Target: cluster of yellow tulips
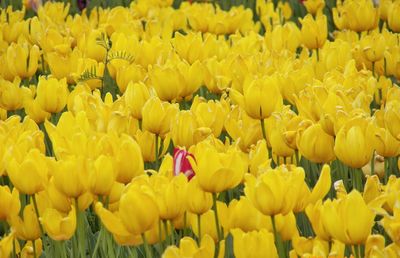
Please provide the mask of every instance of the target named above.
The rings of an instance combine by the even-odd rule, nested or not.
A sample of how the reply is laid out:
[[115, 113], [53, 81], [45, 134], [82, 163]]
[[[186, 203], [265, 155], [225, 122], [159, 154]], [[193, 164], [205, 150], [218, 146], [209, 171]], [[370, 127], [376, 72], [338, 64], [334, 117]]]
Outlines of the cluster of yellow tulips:
[[211, 258], [220, 257], [254, 258], [269, 257], [400, 257], [400, 89], [397, 83], [400, 79], [400, 0], [381, 0], [378, 5], [371, 0], [239, 1], [244, 3], [228, 8], [203, 1], [137, 0], [127, 6], [84, 8], [82, 12], [70, 11], [70, 3], [27, 0], [21, 11], [9, 6], [0, 10], [0, 257], [60, 258], [117, 257]]

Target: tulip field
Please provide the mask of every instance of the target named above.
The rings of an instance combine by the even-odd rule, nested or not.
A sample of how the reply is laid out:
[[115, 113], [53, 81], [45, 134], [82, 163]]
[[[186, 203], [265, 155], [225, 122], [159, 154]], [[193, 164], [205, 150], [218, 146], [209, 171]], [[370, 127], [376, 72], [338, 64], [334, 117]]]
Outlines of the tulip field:
[[400, 0], [191, 0], [71, 0], [57, 1], [35, 0], [0, 0], [0, 258], [245, 258], [350, 257], [396, 258], [400, 255]]

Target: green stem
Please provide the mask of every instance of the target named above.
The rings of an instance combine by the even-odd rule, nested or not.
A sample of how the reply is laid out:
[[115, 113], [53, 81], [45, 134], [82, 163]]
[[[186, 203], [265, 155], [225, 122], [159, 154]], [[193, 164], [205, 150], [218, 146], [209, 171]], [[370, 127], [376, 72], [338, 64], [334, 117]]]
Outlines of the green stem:
[[353, 248], [353, 252], [355, 256], [355, 258], [361, 258], [359, 250], [359, 246], [358, 245], [354, 245]]
[[320, 58], [319, 52], [319, 48], [316, 48], [316, 50], [317, 62], [319, 62]]
[[371, 175], [374, 175], [375, 173], [375, 151], [373, 151], [371, 162]]
[[387, 183], [391, 173], [389, 166], [389, 161], [387, 157], [385, 157], [384, 160], [384, 181], [385, 185]]
[[372, 72], [374, 78], [375, 76], [375, 62], [372, 62]]
[[142, 237], [145, 250], [146, 256], [146, 258], [152, 258], [150, 247], [148, 244], [144, 233], [142, 233]]
[[201, 242], [201, 215], [199, 214], [197, 214], [197, 218], [198, 234], [198, 245], [200, 248]]
[[[266, 142], [267, 140], [266, 132], [265, 128], [265, 124], [264, 119], [260, 119], [262, 132], [263, 137], [265, 140]], [[272, 158], [271, 156], [270, 158]]]
[[217, 232], [218, 242], [222, 240], [222, 237], [220, 233], [221, 232], [220, 228], [218, 215], [217, 202], [217, 194], [215, 193], [212, 194], [213, 198], [213, 207], [215, 219], [216, 224], [216, 228]]
[[83, 235], [81, 234], [83, 233], [82, 231], [84, 226], [82, 222], [82, 218], [81, 214], [79, 210], [78, 200], [79, 199], [75, 198], [75, 205], [77, 222], [77, 239], [78, 247], [80, 255], [81, 258], [85, 258], [86, 257], [85, 250], [85, 240]]
[[175, 245], [175, 229], [173, 224], [171, 220], [170, 222], [171, 230], [171, 239], [172, 245]]
[[168, 235], [168, 222], [167, 220], [163, 220], [164, 227], [165, 233], [165, 240], [167, 243], [167, 245], [170, 245], [170, 239]]
[[40, 216], [37, 203], [36, 198], [34, 193], [32, 196], [33, 206], [34, 204], [34, 209], [36, 214], [40, 229], [42, 239], [43, 239], [44, 233], [44, 231], [41, 223], [39, 219], [40, 217]]
[[275, 215], [274, 214], [271, 218], [273, 228], [273, 232], [275, 241], [275, 245], [278, 251], [278, 255], [280, 258], [284, 258], [286, 257], [284, 248], [282, 240], [278, 232], [277, 232], [275, 219]]
[[159, 158], [158, 147], [158, 136], [159, 135], [155, 134], [155, 169], [158, 170], [158, 162]]
[[101, 227], [98, 237], [96, 241], [95, 247], [92, 255], [92, 258], [95, 258], [98, 250], [100, 246], [100, 245], [103, 235], [104, 228], [102, 224]]

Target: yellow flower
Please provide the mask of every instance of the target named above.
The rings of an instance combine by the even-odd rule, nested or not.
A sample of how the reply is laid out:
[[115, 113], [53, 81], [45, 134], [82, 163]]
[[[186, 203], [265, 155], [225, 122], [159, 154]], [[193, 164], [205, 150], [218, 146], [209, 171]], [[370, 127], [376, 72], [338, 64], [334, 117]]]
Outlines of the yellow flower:
[[304, 182], [305, 173], [303, 169], [297, 169], [289, 171], [282, 167], [278, 169], [270, 169], [261, 175], [257, 179], [250, 175], [247, 176], [244, 190], [245, 194], [256, 208], [265, 215], [272, 216], [279, 214], [285, 215], [294, 209], [297, 200], [296, 197], [300, 194], [301, 186]]
[[86, 58], [79, 58], [77, 62], [75, 65], [76, 69], [74, 71], [73, 75], [75, 82], [79, 82], [79, 78], [86, 72], [91, 72], [97, 77], [95, 78], [84, 81], [89, 86], [91, 90], [95, 90], [96, 88], [100, 88], [102, 85], [102, 78], [104, 74], [105, 66], [103, 62], [98, 62], [94, 59]]
[[110, 192], [116, 178], [116, 172], [114, 160], [112, 157], [108, 157], [104, 155], [100, 155], [94, 162], [93, 167], [90, 172], [89, 179], [89, 183], [91, 192], [95, 195], [104, 196], [109, 196]]
[[189, 157], [190, 162], [196, 175], [198, 178], [200, 187], [206, 192], [217, 193], [233, 188], [239, 184], [242, 181], [244, 174], [247, 170], [247, 162], [242, 153], [234, 147], [230, 148], [225, 152], [219, 152], [216, 148], [205, 142], [202, 142], [195, 146], [194, 154], [195, 160], [193, 158]]
[[302, 25], [301, 31], [302, 39], [303, 44], [309, 49], [314, 49], [321, 48], [324, 44], [327, 38], [328, 31], [327, 24], [327, 19], [325, 15], [321, 14], [317, 14], [315, 19], [308, 13], [304, 18], [300, 20]]
[[38, 83], [36, 96], [36, 100], [44, 111], [51, 113], [57, 113], [63, 110], [66, 104], [69, 92], [67, 83], [65, 78], [60, 80], [53, 78], [46, 78], [41, 76]]
[[233, 237], [233, 241], [234, 251], [235, 257], [239, 258], [254, 257], [278, 257], [277, 251], [274, 242], [274, 238], [273, 234], [264, 229], [258, 231], [254, 231], [246, 233], [239, 229], [231, 230]]
[[335, 142], [333, 137], [325, 132], [322, 128], [320, 124], [314, 124], [307, 128], [299, 131], [299, 135], [297, 139], [297, 145], [299, 150], [301, 154], [309, 160], [316, 163], [328, 163], [335, 159], [334, 146]]
[[366, 59], [371, 62], [376, 62], [384, 58], [384, 53], [387, 47], [385, 37], [380, 33], [376, 32], [372, 32], [372, 33], [367, 35], [362, 38], [360, 42], [361, 46], [361, 48]]
[[19, 193], [16, 187], [11, 192], [8, 186], [0, 186], [0, 221], [4, 221], [11, 217], [16, 216], [19, 212], [20, 208]]
[[142, 119], [142, 109], [147, 100], [150, 98], [150, 94], [148, 89], [146, 85], [142, 82], [136, 83], [129, 82], [123, 96], [124, 101], [127, 108], [132, 116], [137, 119]]
[[379, 18], [379, 8], [374, 6], [373, 1], [365, 0], [345, 0], [343, 4], [340, 2], [338, 3], [337, 8], [332, 8], [334, 22], [336, 26], [339, 30], [345, 29], [349, 29], [358, 32], [372, 30], [378, 26]]
[[38, 124], [43, 123], [45, 120], [50, 118], [51, 115], [52, 114], [43, 110], [38, 102], [33, 99], [33, 97], [29, 97], [25, 100], [24, 107], [25, 111], [28, 116]]
[[175, 67], [171, 65], [166, 65], [162, 67], [158, 66], [153, 67], [149, 72], [149, 76], [151, 81], [151, 83], [157, 93], [157, 95], [161, 100], [166, 101], [173, 101], [177, 100], [180, 94], [184, 87], [184, 79], [180, 73], [176, 71]]
[[145, 73], [144, 69], [140, 66], [135, 64], [131, 64], [131, 65], [123, 67], [117, 70], [116, 77], [116, 81], [119, 89], [122, 94], [126, 91], [127, 87], [130, 83], [136, 83], [142, 81], [145, 75]]
[[258, 141], [256, 145], [253, 145], [253, 146], [249, 153], [249, 169], [250, 173], [256, 177], [264, 172], [264, 169], [269, 168], [270, 168], [270, 164], [271, 162], [268, 151], [266, 141], [263, 139]]
[[390, 29], [395, 32], [399, 33], [400, 31], [400, 20], [398, 19], [400, 12], [400, 3], [399, 1], [395, 1], [389, 5], [388, 12], [388, 24]]
[[[125, 184], [130, 182], [134, 177], [144, 174], [144, 170], [143, 159], [141, 153], [139, 144], [130, 136], [123, 134], [120, 138], [117, 146], [115, 157], [117, 177], [116, 178], [117, 181]], [[127, 162], [128, 159], [132, 162]], [[146, 143], [149, 144], [149, 142]]]
[[400, 209], [397, 207], [395, 207], [392, 216], [388, 215], [384, 216], [384, 217], [381, 221], [382, 226], [386, 229], [385, 230], [392, 240], [392, 241], [398, 245], [400, 244], [400, 234], [399, 236], [400, 230], [399, 226], [400, 216]]
[[181, 238], [179, 248], [176, 246], [170, 246], [163, 252], [162, 258], [190, 258], [188, 257], [195, 258], [213, 258], [215, 250], [215, 244], [212, 238], [208, 235], [204, 235], [201, 240], [201, 244], [202, 245], [198, 246], [193, 238], [187, 237]]
[[325, 0], [307, 0], [303, 2], [303, 4], [307, 10], [307, 11], [313, 15], [316, 15], [318, 11], [319, 13], [320, 11], [321, 13], [325, 6]]
[[[372, 227], [374, 224], [375, 213], [367, 206], [359, 192], [353, 189], [353, 191], [340, 200], [328, 200], [323, 203], [323, 207], [321, 213], [321, 219], [324, 226], [327, 231], [332, 237], [348, 245], [354, 245], [365, 244], [366, 241], [371, 232]], [[357, 213], [357, 218], [353, 215]]]
[[185, 190], [185, 194], [186, 198], [184, 198], [186, 208], [189, 212], [200, 215], [205, 213], [206, 212], [211, 209], [213, 202], [211, 193], [206, 192], [202, 190], [199, 184], [197, 176], [194, 176], [186, 185]]
[[[48, 181], [49, 168], [47, 158], [37, 149], [31, 149], [26, 155], [20, 154], [21, 156], [12, 158], [7, 165], [7, 169], [8, 175], [11, 181], [16, 188], [22, 193], [30, 195], [37, 193], [45, 189]], [[18, 154], [15, 151], [14, 154]]]
[[10, 225], [16, 230], [16, 236], [21, 239], [28, 240], [37, 240], [41, 235], [39, 223], [38, 219], [35, 212], [33, 204], [29, 204], [24, 208], [23, 213], [23, 217], [16, 216], [12, 217], [10, 221]]
[[[31, 241], [27, 241], [19, 254], [21, 258], [34, 258], [33, 242]], [[43, 247], [42, 240], [39, 238], [34, 242], [36, 251], [36, 257], [40, 257], [43, 251]]]
[[46, 209], [43, 214], [40, 218], [40, 220], [47, 234], [54, 240], [59, 241], [68, 240], [74, 235], [76, 227], [76, 211], [74, 206], [71, 206], [69, 213], [65, 216], [55, 209], [51, 208]]
[[98, 62], [103, 62], [106, 55], [106, 49], [101, 45], [97, 43], [97, 39], [102, 38], [102, 34], [105, 33], [99, 29], [92, 29], [86, 34], [82, 35], [78, 40], [77, 44], [79, 49], [83, 52], [86, 57], [96, 60]]
[[384, 113], [384, 119], [387, 130], [388, 129], [392, 136], [398, 140], [400, 140], [400, 101], [391, 101], [386, 105]]
[[7, 49], [7, 64], [11, 73], [15, 76], [19, 76], [21, 78], [30, 78], [35, 74], [38, 67], [38, 63], [40, 52], [38, 45], [33, 45], [30, 49], [27, 43], [21, 44], [12, 43]]
[[235, 100], [239, 105], [243, 107], [248, 115], [254, 119], [259, 119], [257, 120], [268, 118], [274, 111], [278, 110], [282, 107], [283, 103], [282, 95], [280, 93], [276, 78], [271, 76], [262, 78], [250, 80], [244, 83], [243, 90], [243, 95], [235, 90], [231, 90], [231, 98]]
[[29, 89], [25, 87], [20, 87], [20, 83], [21, 81], [19, 77], [15, 77], [14, 81], [12, 82], [0, 78], [0, 107], [10, 111], [18, 110], [22, 108], [23, 108], [23, 103], [25, 98], [29, 97], [30, 93]]
[[374, 121], [376, 125], [374, 138], [373, 139], [374, 143], [374, 147], [378, 155], [385, 157], [393, 157], [398, 155], [400, 151], [400, 141], [394, 137], [389, 131], [389, 130], [385, 128], [384, 113], [382, 110], [377, 110], [374, 115]]
[[359, 117], [355, 117], [344, 124], [337, 134], [335, 141], [334, 151], [338, 159], [348, 166], [355, 168], [361, 168], [370, 161], [372, 156], [373, 150], [373, 144], [370, 140], [372, 139], [373, 128], [370, 122], [364, 118]]
[[[149, 132], [145, 130], [137, 130], [136, 134], [134, 135], [135, 139], [139, 145], [143, 159], [144, 162], [151, 162], [155, 161], [155, 151], [156, 139], [155, 134]], [[158, 137], [157, 136], [158, 146], [161, 146], [161, 142], [164, 141], [163, 147], [159, 153], [159, 157], [163, 157], [166, 153], [168, 149], [170, 142], [170, 136], [168, 133], [165, 138], [166, 139], [160, 139], [162, 138]]]
[[74, 82], [73, 76], [72, 75], [75, 71], [77, 63], [78, 63], [78, 59], [82, 57], [81, 53], [76, 47], [71, 53], [65, 54], [61, 54], [57, 52], [46, 52], [46, 59], [50, 69], [51, 75], [59, 80], [67, 77], [67, 82], [71, 84]]
[[2, 237], [2, 238], [0, 241], [0, 257], [10, 257], [13, 250], [13, 244], [15, 240], [15, 234], [16, 233], [12, 232], [7, 235]]
[[155, 134], [159, 135], [163, 137], [169, 132], [172, 119], [174, 119], [179, 110], [177, 104], [170, 104], [166, 102], [162, 102], [158, 97], [152, 97], [147, 100], [142, 109], [142, 125], [143, 129]]

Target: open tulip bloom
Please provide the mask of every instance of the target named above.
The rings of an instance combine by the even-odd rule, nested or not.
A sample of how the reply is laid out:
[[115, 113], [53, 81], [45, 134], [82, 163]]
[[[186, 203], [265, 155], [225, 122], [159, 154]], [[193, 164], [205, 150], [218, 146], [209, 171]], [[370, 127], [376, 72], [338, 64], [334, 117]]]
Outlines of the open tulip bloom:
[[87, 1], [0, 0], [0, 257], [61, 258], [130, 257], [201, 258], [400, 257], [400, 0], [303, 0], [299, 1], [267, 0], [190, 1], [186, 0]]

